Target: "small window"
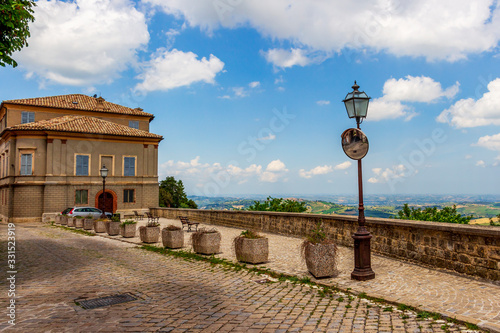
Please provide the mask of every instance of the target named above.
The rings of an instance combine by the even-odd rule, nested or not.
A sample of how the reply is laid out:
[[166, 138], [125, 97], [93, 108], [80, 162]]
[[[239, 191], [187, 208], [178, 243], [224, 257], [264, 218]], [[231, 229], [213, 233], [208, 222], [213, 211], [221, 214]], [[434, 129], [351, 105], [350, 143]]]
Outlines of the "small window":
[[139, 121], [134, 121], [130, 120], [129, 123], [129, 127], [136, 129], [139, 129]]
[[131, 203], [135, 202], [134, 198], [135, 190], [133, 189], [125, 189], [124, 192], [124, 198], [123, 202], [126, 203]]
[[34, 122], [35, 120], [35, 114], [34, 112], [22, 111], [21, 114], [22, 117], [21, 122], [22, 124]]
[[88, 204], [88, 190], [76, 190], [75, 193], [75, 204]]
[[32, 154], [22, 154], [21, 157], [21, 167], [20, 174], [23, 175], [32, 175]]
[[89, 174], [89, 156], [87, 155], [76, 155], [76, 176], [88, 176]]
[[124, 176], [135, 176], [135, 157], [124, 157]]

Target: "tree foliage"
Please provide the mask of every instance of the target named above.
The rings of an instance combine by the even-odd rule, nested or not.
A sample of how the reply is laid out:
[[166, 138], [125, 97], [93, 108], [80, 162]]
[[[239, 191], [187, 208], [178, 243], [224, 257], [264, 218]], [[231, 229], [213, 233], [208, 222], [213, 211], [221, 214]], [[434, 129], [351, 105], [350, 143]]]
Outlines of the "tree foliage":
[[254, 201], [254, 204], [249, 207], [248, 210], [253, 211], [266, 211], [287, 212], [303, 212], [307, 210], [305, 206], [305, 202], [299, 202], [288, 199], [278, 198], [272, 198], [270, 195], [265, 202]]
[[17, 62], [11, 57], [14, 52], [19, 51], [24, 47], [28, 45], [27, 40], [30, 35], [28, 24], [34, 21], [33, 8], [37, 4], [31, 0], [2, 0], [0, 4], [0, 65], [3, 67], [10, 64], [13, 68], [17, 66]]
[[398, 212], [398, 219], [414, 220], [427, 221], [444, 222], [451, 223], [468, 224], [472, 217], [473, 216], [463, 216], [457, 212], [455, 204], [453, 207], [446, 207], [439, 209], [436, 207], [428, 207], [424, 209], [420, 208], [409, 207], [407, 203], [405, 203], [403, 209]]
[[183, 208], [198, 208], [196, 203], [192, 200], [187, 198], [182, 180], [176, 181], [174, 177], [166, 177], [165, 180], [160, 181], [159, 190], [159, 203], [160, 207]]

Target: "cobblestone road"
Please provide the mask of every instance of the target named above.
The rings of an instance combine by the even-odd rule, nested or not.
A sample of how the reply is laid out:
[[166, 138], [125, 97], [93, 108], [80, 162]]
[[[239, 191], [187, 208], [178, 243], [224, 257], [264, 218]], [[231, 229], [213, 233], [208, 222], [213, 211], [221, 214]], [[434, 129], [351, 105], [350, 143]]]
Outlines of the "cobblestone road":
[[[341, 293], [336, 294], [332, 297], [322, 297], [318, 291], [308, 286], [283, 282], [264, 284], [254, 282], [261, 277], [243, 270], [239, 271], [229, 270], [202, 262], [191, 262], [137, 249], [134, 245], [100, 237], [88, 237], [40, 224], [17, 224], [16, 229], [16, 269], [16, 325], [11, 327], [8, 323], [6, 308], [9, 301], [7, 297], [6, 269], [2, 269], [0, 307], [6, 312], [0, 323], [0, 329], [22, 332], [141, 332], [145, 331], [176, 332], [284, 332], [289, 331], [312, 332], [433, 332], [466, 330], [462, 325], [447, 325], [445, 321], [421, 320], [412, 312], [401, 312], [385, 304], [376, 303]], [[75, 305], [74, 299], [94, 298], [126, 292], [135, 295], [139, 300], [92, 310], [85, 310]], [[6, 224], [0, 224], [0, 230], [2, 258], [6, 258]]]

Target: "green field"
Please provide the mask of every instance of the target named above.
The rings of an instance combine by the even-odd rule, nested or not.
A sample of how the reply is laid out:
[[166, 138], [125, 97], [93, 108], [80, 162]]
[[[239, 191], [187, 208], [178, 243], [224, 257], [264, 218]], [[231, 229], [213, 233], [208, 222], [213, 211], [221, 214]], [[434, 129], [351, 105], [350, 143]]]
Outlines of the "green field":
[[[418, 201], [413, 203], [411, 198], [399, 198], [398, 202], [381, 200], [372, 205], [365, 205], [365, 216], [369, 217], [386, 218], [396, 217], [398, 212], [402, 207], [401, 201], [408, 199], [409, 206], [421, 208], [437, 206], [440, 209], [446, 206], [457, 205], [457, 212], [465, 216], [472, 215], [473, 219], [484, 218], [492, 218], [497, 221], [496, 217], [500, 212], [500, 202], [489, 202], [478, 201], [477, 203], [463, 202], [456, 202], [444, 200], [434, 203], [432, 198], [424, 201], [426, 202]], [[305, 203], [308, 213], [317, 214], [323, 214], [352, 215], [356, 216], [358, 212], [356, 203], [347, 205], [335, 203], [324, 200], [314, 200], [294, 199]], [[200, 197], [193, 197], [201, 209], [236, 210], [246, 210], [250, 205], [254, 204], [254, 200], [247, 198], [228, 198], [220, 197], [216, 198]], [[375, 204], [380, 202], [380, 205]]]

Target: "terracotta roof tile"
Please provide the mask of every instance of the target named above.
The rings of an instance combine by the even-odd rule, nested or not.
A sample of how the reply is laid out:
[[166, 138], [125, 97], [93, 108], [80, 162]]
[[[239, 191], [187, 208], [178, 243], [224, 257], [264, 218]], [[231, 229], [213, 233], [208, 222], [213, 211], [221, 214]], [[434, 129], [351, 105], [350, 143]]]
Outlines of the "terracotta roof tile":
[[112, 135], [132, 137], [137, 137], [161, 139], [164, 138], [160, 135], [122, 125], [93, 117], [68, 115], [66, 116], [31, 123], [21, 124], [6, 128], [6, 130], [47, 131], [70, 132], [76, 133], [93, 134]]
[[70, 94], [64, 95], [46, 97], [9, 100], [4, 101], [3, 103], [8, 103], [22, 105], [59, 108], [73, 110], [78, 110], [99, 112], [108, 113], [115, 113], [150, 117], [154, 117], [154, 115], [143, 111], [139, 108], [134, 109], [123, 106], [105, 101], [104, 99], [100, 97], [96, 98], [81, 94]]

